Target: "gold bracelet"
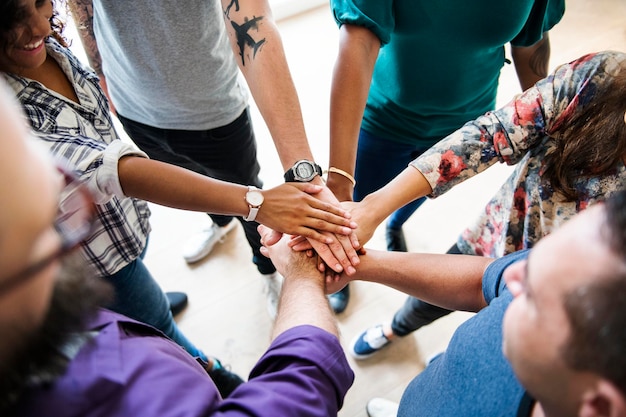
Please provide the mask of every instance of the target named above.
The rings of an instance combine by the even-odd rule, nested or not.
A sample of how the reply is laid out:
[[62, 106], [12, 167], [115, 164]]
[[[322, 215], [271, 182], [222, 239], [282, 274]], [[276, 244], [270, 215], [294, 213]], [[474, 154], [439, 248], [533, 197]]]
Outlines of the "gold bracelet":
[[349, 180], [352, 184], [353, 188], [356, 184], [356, 181], [354, 177], [350, 174], [338, 168], [333, 167], [329, 167], [328, 171], [330, 174], [330, 172], [338, 174], [344, 177]]

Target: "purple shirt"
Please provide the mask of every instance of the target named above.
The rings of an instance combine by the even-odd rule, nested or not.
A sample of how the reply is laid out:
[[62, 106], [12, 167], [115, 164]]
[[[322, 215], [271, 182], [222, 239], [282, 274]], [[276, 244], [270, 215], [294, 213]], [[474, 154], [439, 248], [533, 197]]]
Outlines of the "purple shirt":
[[145, 417], [192, 416], [329, 416], [336, 415], [354, 378], [338, 340], [335, 336], [314, 326], [298, 326], [279, 335], [253, 369], [248, 382], [237, 388], [228, 399], [222, 400], [215, 386], [203, 368], [180, 347], [153, 328], [108, 311], [100, 311], [90, 328], [98, 331], [96, 336], [84, 345], [70, 364], [65, 374], [48, 387], [37, 387], [25, 395], [17, 416], [86, 416], [90, 417], [137, 416]]

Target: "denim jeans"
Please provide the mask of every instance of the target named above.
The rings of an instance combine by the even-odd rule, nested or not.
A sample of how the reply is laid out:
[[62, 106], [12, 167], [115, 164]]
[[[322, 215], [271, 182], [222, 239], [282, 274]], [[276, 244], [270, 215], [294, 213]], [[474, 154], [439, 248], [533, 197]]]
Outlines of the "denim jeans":
[[[427, 325], [453, 311], [433, 305], [412, 296], [409, 296], [402, 307], [394, 315], [391, 325], [392, 330], [395, 335], [401, 336], [405, 336], [425, 325]], [[455, 243], [447, 252], [449, 254], [462, 254]]]
[[[359, 201], [369, 194], [383, 187], [406, 168], [408, 164], [429, 148], [422, 147], [396, 142], [383, 137], [379, 137], [361, 129], [359, 137], [355, 170], [355, 177], [357, 183], [354, 189], [353, 201]], [[388, 227], [399, 230], [417, 208], [424, 202], [426, 198], [420, 198], [395, 211], [388, 220]]]
[[[222, 127], [201, 131], [162, 129], [142, 124], [118, 114], [119, 119], [127, 133], [134, 143], [152, 159], [183, 167], [206, 176], [229, 182], [245, 185], [253, 185], [261, 189], [263, 184], [259, 177], [260, 167], [257, 158], [257, 145], [248, 108], [234, 122]], [[261, 274], [270, 274], [276, 270], [271, 261], [260, 253], [261, 244], [256, 222], [247, 222], [241, 217], [237, 218], [242, 224], [248, 242], [253, 252], [253, 261]], [[232, 216], [208, 214], [217, 226], [224, 226], [232, 220]]]
[[141, 256], [114, 274], [104, 278], [114, 287], [115, 295], [114, 302], [106, 307], [111, 310], [150, 325], [160, 330], [194, 357], [198, 357], [206, 361], [208, 357], [195, 346], [182, 334], [172, 316], [168, 299], [141, 259], [145, 256], [145, 249]]

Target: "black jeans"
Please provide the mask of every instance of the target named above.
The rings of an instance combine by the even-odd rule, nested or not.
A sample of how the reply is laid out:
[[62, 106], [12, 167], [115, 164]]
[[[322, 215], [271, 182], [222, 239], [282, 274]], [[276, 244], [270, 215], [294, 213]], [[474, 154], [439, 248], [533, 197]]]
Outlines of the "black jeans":
[[[260, 167], [257, 158], [257, 145], [248, 108], [236, 120], [225, 126], [202, 131], [162, 129], [146, 125], [126, 118], [119, 114], [117, 115], [125, 130], [134, 143], [152, 159], [165, 162], [189, 169], [200, 174], [225, 181], [245, 185], [253, 185], [261, 189], [263, 184], [259, 177]], [[261, 244], [256, 222], [248, 222], [238, 217], [244, 229], [246, 237], [253, 253], [253, 261], [261, 274], [270, 274], [276, 270], [271, 261], [260, 253]], [[209, 214], [214, 223], [221, 227], [232, 221], [232, 216]]]
[[[452, 311], [441, 307], [430, 304], [412, 296], [409, 296], [402, 307], [394, 315], [391, 325], [393, 333], [399, 336], [405, 336], [425, 325], [427, 325], [440, 318], [452, 312]], [[447, 252], [449, 254], [462, 254], [455, 243]]]

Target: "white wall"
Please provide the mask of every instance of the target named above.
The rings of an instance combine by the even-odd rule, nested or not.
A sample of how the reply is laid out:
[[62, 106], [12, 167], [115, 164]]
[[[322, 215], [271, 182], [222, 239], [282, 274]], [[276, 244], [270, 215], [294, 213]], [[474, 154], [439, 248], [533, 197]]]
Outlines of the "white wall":
[[279, 20], [290, 17], [297, 14], [328, 3], [329, 0], [270, 0], [270, 3], [275, 20]]

